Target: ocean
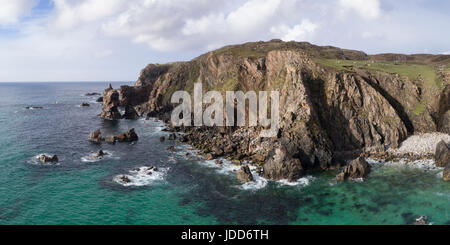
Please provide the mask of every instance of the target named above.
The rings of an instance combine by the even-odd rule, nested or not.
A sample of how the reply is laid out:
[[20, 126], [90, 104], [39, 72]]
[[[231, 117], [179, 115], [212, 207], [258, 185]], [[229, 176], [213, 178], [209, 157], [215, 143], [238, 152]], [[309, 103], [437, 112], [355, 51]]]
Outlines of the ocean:
[[[239, 167], [227, 162], [221, 168], [197, 155], [195, 149], [176, 141], [159, 142], [158, 138], [169, 134], [162, 131], [164, 124], [156, 120], [123, 120], [116, 122], [105, 121], [97, 116], [101, 111], [101, 104], [94, 102], [98, 97], [85, 97], [85, 93], [96, 92], [101, 93], [107, 85], [106, 81], [91, 83], [0, 83], [0, 225], [140, 225], [279, 224], [318, 225], [387, 225], [410, 224], [421, 215], [428, 216], [429, 221], [437, 225], [450, 224], [450, 184], [442, 181], [442, 169], [431, 167], [432, 162], [418, 166], [410, 166], [402, 164], [373, 162], [372, 172], [366, 180], [357, 182], [334, 183], [333, 179], [337, 171], [308, 173], [305, 177], [294, 183], [270, 181], [257, 177], [254, 184], [241, 184], [236, 179], [236, 171]], [[87, 138], [90, 132], [100, 129], [104, 135], [111, 135], [126, 131], [134, 127], [140, 139], [136, 144], [125, 143], [96, 145], [89, 142]], [[58, 155], [60, 162], [56, 165], [41, 165], [35, 157], [45, 153]], [[92, 154], [100, 150], [110, 153], [101, 160], [92, 159]], [[157, 166], [158, 172], [148, 176], [145, 167]], [[132, 182], [127, 184], [120, 181], [121, 175], [127, 175]], [[44, 109], [28, 110], [26, 106], [40, 106]], [[177, 152], [168, 152], [167, 147], [174, 145]], [[115, 88], [128, 83], [112, 83]], [[83, 102], [89, 103], [91, 107], [80, 107]]]

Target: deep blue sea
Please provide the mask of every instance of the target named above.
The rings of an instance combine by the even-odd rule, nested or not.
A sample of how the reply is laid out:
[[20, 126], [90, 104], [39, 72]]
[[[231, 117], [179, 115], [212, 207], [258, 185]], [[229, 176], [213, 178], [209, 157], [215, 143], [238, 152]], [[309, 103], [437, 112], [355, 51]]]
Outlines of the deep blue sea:
[[[156, 120], [123, 120], [116, 122], [105, 121], [97, 116], [101, 111], [101, 104], [95, 102], [97, 97], [85, 97], [84, 93], [95, 92], [102, 93], [108, 83], [0, 83], [0, 225], [18, 224], [23, 225], [45, 224], [54, 225], [103, 224], [131, 225], [204, 224], [365, 224], [411, 224], [419, 215], [426, 215], [433, 224], [450, 224], [450, 183], [443, 182], [440, 176], [440, 169], [376, 163], [370, 176], [363, 182], [333, 183], [335, 172], [321, 173], [311, 173], [293, 184], [269, 181], [258, 177], [256, 183], [243, 185], [236, 180], [236, 171], [239, 167], [227, 162], [222, 169], [194, 154], [195, 150], [176, 141], [159, 142], [158, 138], [168, 134], [161, 130], [164, 125]], [[96, 145], [87, 140], [89, 133], [98, 128], [105, 135], [112, 135], [134, 127], [140, 138], [136, 144]], [[41, 165], [35, 157], [43, 153], [59, 155], [60, 161], [58, 165]], [[91, 155], [101, 149], [109, 153], [103, 160], [94, 160]], [[155, 166], [160, 170], [150, 176], [146, 174], [146, 167]], [[128, 184], [119, 181], [121, 175], [126, 175], [133, 181]], [[44, 109], [28, 110], [26, 106], [42, 106]], [[178, 151], [173, 153], [166, 150], [172, 144]], [[91, 107], [80, 107], [83, 102], [89, 102]], [[123, 83], [112, 83], [116, 88]]]

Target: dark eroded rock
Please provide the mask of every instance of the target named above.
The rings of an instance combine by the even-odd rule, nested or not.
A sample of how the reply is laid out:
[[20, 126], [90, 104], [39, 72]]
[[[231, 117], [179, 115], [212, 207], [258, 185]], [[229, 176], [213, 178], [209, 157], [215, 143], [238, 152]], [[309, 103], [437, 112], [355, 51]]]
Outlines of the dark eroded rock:
[[130, 106], [126, 106], [125, 109], [125, 115], [124, 113], [123, 118], [132, 120], [136, 120], [140, 117], [136, 110], [135, 111], [134, 107]]
[[237, 177], [239, 181], [244, 182], [250, 182], [254, 181], [254, 179], [250, 169], [248, 165], [243, 165], [245, 166], [242, 166], [238, 173]]
[[130, 183], [132, 181], [126, 176], [124, 175], [120, 177], [121, 180], [126, 183]]
[[449, 165], [450, 163], [450, 147], [444, 141], [440, 141], [442, 142], [439, 142], [436, 148], [435, 155], [435, 163], [437, 167], [445, 167]]
[[106, 90], [103, 97], [103, 103], [101, 117], [108, 120], [114, 120], [121, 119], [122, 117], [118, 109], [119, 103], [119, 93], [115, 90], [111, 89], [113, 90]]
[[299, 159], [293, 157], [287, 152], [286, 148], [281, 146], [273, 150], [269, 153], [269, 157], [267, 162], [263, 165], [263, 169], [264, 173], [263, 176], [270, 179], [277, 180], [287, 179], [288, 181], [293, 182], [297, 180], [303, 176], [304, 172], [302, 165]]
[[102, 158], [103, 156], [108, 155], [107, 153], [102, 150], [100, 150], [100, 151], [96, 153], [94, 157], [98, 159], [98, 158]]
[[211, 154], [209, 153], [205, 155], [205, 159], [208, 160], [213, 160], [214, 158], [215, 157]]
[[450, 180], [450, 165], [447, 165], [443, 172], [443, 180], [447, 182], [449, 182]]
[[101, 132], [100, 130], [96, 130], [90, 134], [88, 138], [91, 142], [97, 143], [101, 143], [104, 139], [103, 140]]
[[117, 137], [115, 136], [109, 136], [105, 138], [105, 142], [111, 144], [115, 144], [117, 139]]
[[39, 161], [44, 164], [49, 163], [57, 163], [59, 160], [57, 156], [58, 155], [49, 156], [45, 155], [41, 155], [39, 158]]
[[336, 176], [336, 180], [339, 181], [352, 180], [360, 178], [365, 178], [370, 173], [371, 169], [371, 167], [364, 158], [361, 157], [356, 159], [351, 162], [346, 166], [344, 168], [342, 172]]
[[420, 216], [420, 217], [416, 219], [413, 225], [429, 225], [428, 218], [427, 216]]
[[138, 141], [138, 136], [135, 132], [135, 128], [131, 129], [127, 132], [125, 133], [121, 133], [117, 135], [117, 141], [120, 142], [131, 142]]

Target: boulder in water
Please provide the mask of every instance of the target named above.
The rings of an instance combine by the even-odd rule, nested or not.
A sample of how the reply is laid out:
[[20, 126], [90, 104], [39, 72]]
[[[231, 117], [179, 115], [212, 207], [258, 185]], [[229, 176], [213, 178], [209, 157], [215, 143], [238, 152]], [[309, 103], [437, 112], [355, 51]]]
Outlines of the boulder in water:
[[99, 159], [97, 158], [102, 158], [104, 156], [109, 154], [105, 153], [103, 150], [99, 150], [101, 151], [97, 152], [95, 156], [93, 157], [95, 158]]
[[176, 138], [177, 138], [175, 133], [173, 133], [169, 135], [168, 139], [171, 140], [176, 140]]
[[294, 157], [288, 153], [285, 147], [281, 146], [274, 149], [269, 153], [269, 157], [265, 164], [263, 165], [264, 177], [275, 180], [279, 180], [286, 179], [290, 182], [294, 182], [299, 179], [304, 175], [304, 170], [301, 163], [299, 159]]
[[117, 137], [115, 136], [109, 136], [105, 138], [105, 142], [111, 144], [115, 144], [117, 139]]
[[159, 138], [160, 143], [161, 142], [164, 142], [165, 141], [165, 137], [163, 136]]
[[83, 103], [82, 102], [81, 107], [88, 107], [91, 105], [88, 103]]
[[417, 218], [413, 224], [414, 225], [429, 225], [428, 218], [427, 216], [419, 216], [421, 217]]
[[134, 127], [127, 132], [125, 133], [121, 133], [117, 135], [117, 141], [122, 142], [131, 142], [138, 141], [138, 137], [136, 133]]
[[102, 142], [104, 139], [103, 140], [101, 132], [100, 130], [96, 130], [90, 134], [88, 138], [90, 141], [98, 144]]
[[209, 153], [205, 155], [205, 159], [208, 160], [213, 160], [214, 158], [213, 154]]
[[448, 145], [444, 141], [440, 141], [436, 147], [435, 158], [435, 163], [437, 167], [445, 167], [449, 165], [450, 163], [450, 149]]
[[250, 169], [248, 165], [245, 165], [241, 167], [241, 168], [238, 172], [238, 173], [237, 177], [239, 181], [244, 182], [253, 182], [254, 180], [253, 176]]
[[59, 160], [57, 156], [58, 155], [49, 156], [45, 155], [41, 155], [39, 158], [39, 161], [44, 164], [49, 163], [57, 163]]
[[449, 182], [450, 180], [450, 165], [446, 165], [448, 166], [444, 169], [443, 174], [443, 180], [447, 182]]
[[126, 183], [130, 183], [132, 181], [126, 176], [124, 175], [120, 177], [121, 180]]
[[361, 157], [356, 159], [351, 162], [346, 166], [344, 168], [342, 172], [336, 176], [336, 180], [339, 181], [352, 180], [360, 178], [365, 178], [370, 173], [371, 169], [371, 167], [364, 158]]
[[99, 97], [96, 101], [96, 102], [101, 103], [103, 103], [103, 97]]

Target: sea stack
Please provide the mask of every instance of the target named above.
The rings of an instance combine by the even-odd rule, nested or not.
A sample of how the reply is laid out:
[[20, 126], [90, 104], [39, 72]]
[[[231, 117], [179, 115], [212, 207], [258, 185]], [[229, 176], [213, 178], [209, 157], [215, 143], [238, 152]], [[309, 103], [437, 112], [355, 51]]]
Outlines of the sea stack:
[[119, 111], [118, 109], [119, 103], [119, 94], [116, 90], [108, 88], [104, 93], [103, 99], [103, 103], [101, 117], [107, 120], [117, 120], [122, 118], [122, 116]]

